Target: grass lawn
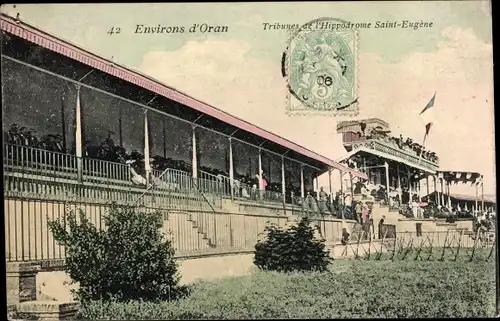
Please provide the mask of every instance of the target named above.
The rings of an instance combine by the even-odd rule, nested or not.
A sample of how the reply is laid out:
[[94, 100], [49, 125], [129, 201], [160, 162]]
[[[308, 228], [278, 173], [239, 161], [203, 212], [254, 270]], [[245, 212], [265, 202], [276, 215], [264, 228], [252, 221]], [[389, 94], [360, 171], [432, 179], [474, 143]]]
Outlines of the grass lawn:
[[108, 303], [95, 302], [84, 305], [78, 317], [82, 319], [149, 319], [244, 319], [267, 318], [355, 318], [466, 317], [493, 317], [495, 312], [495, 261], [493, 257], [489, 262], [480, 261], [468, 262], [462, 260], [454, 261], [416, 261], [412, 259], [400, 260], [338, 260], [333, 262], [328, 273], [299, 273], [283, 274], [264, 272], [258, 272], [248, 276], [228, 278], [210, 282], [203, 282], [194, 284], [188, 297], [175, 302], [150, 303], [146, 302]]

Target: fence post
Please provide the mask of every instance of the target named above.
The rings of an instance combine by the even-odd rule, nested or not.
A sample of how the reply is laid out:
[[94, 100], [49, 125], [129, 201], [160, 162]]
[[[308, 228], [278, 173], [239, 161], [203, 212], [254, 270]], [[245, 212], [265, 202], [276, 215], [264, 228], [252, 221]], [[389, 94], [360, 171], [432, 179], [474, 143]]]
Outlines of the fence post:
[[447, 230], [446, 236], [444, 241], [442, 254], [440, 260], [441, 261], [445, 260], [444, 259], [445, 251], [447, 243], [448, 236], [449, 232], [449, 230]]
[[383, 253], [383, 248], [384, 244], [388, 231], [387, 227], [385, 230], [384, 228], [384, 234], [382, 240], [381, 246], [380, 248], [380, 252], [377, 254], [376, 259], [376, 260], [380, 260], [381, 257]]
[[361, 231], [361, 233], [358, 233], [357, 247], [356, 248], [355, 259], [358, 259], [359, 257], [359, 247], [361, 239], [362, 233], [364, 231]]
[[397, 233], [396, 233], [394, 241], [393, 252], [391, 258], [391, 259], [393, 262], [396, 254], [397, 241], [398, 239]]
[[[433, 252], [433, 240], [431, 239], [429, 239], [430, 249], [429, 254], [427, 258], [427, 262], [428, 261], [431, 259]], [[438, 236], [439, 238], [439, 233]]]
[[496, 248], [495, 244], [497, 240], [496, 239], [497, 237], [495, 232], [495, 239], [493, 243], [490, 245], [492, 246], [489, 254], [486, 260], [489, 260], [492, 256], [494, 249]]
[[457, 261], [461, 247], [462, 237], [463, 234], [463, 230], [461, 230], [458, 243], [458, 247], [457, 252], [453, 261]]
[[370, 234], [369, 241], [369, 247], [367, 257], [366, 259], [369, 260], [371, 255], [371, 254], [372, 238]]
[[479, 239], [480, 229], [481, 228], [478, 228], [476, 234], [475, 242], [474, 242], [471, 255], [470, 260], [470, 262], [472, 262], [475, 254], [476, 245], [477, 245]]
[[212, 212], [211, 214], [213, 215], [214, 229], [214, 247], [217, 247], [217, 225], [216, 221], [217, 222], [215, 213]]

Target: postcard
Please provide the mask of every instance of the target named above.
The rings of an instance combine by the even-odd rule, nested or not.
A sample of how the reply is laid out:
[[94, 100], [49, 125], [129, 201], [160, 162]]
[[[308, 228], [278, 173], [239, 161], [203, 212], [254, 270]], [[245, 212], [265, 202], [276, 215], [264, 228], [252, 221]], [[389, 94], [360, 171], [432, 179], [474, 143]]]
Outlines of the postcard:
[[498, 314], [496, 184], [491, 0], [469, 1], [387, 1], [79, 4], [6, 4], [1, 6], [1, 47], [5, 246], [8, 307], [11, 319], [217, 319], [493, 317]]

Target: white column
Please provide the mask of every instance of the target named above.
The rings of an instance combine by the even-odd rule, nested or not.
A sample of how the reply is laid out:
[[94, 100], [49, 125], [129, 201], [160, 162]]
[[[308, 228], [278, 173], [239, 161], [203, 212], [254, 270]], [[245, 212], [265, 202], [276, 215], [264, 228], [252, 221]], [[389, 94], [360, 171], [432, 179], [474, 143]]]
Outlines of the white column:
[[426, 187], [427, 201], [429, 204], [430, 200], [430, 195], [429, 176], [426, 176]]
[[259, 147], [258, 152], [258, 170], [259, 180], [259, 184], [258, 186], [259, 190], [262, 190], [263, 186], [262, 182], [263, 178], [262, 176], [263, 172], [262, 167], [262, 159], [261, 150]]
[[478, 188], [479, 182], [476, 182], [475, 185], [475, 206], [474, 210], [477, 210], [478, 208]]
[[329, 187], [330, 199], [330, 203], [334, 202], [333, 201], [332, 186], [332, 169], [330, 168], [328, 172], [329, 176]]
[[484, 211], [484, 183], [483, 178], [485, 177], [481, 176], [481, 205], [482, 203], [481, 207], [481, 210]]
[[436, 175], [433, 175], [433, 181], [434, 187], [435, 199], [436, 205], [440, 205], [439, 198], [439, 194], [437, 188], [437, 179]]
[[301, 197], [304, 198], [305, 196], [305, 192], [304, 179], [303, 166], [301, 163], [300, 167], [300, 171], [301, 187]]
[[401, 189], [401, 180], [400, 173], [399, 164], [397, 164], [397, 188], [400, 189]]
[[411, 204], [413, 199], [412, 196], [412, 185], [411, 174], [411, 170], [412, 169], [408, 168], [408, 185], [409, 199], [409, 203]]
[[234, 171], [233, 158], [232, 141], [231, 137], [227, 140], [229, 140], [229, 174], [230, 182], [231, 194], [231, 198], [235, 197], [234, 196]]
[[341, 170], [339, 170], [340, 184], [340, 194], [339, 201], [341, 206], [341, 218], [343, 219], [345, 218], [344, 213], [343, 205], [345, 204], [345, 196], [343, 186], [343, 178], [344, 172]]
[[282, 177], [282, 191], [283, 203], [285, 203], [286, 198], [286, 192], [285, 183], [286, 185], [285, 177], [285, 173], [284, 156], [282, 156], [282, 171], [281, 169]]
[[448, 194], [448, 209], [451, 209], [451, 204], [450, 189], [450, 183], [448, 182], [446, 182], [446, 194]]
[[388, 198], [390, 190], [389, 177], [389, 166], [388, 162], [386, 162], [384, 164], [385, 170], [386, 182], [387, 196]]
[[150, 160], [149, 141], [149, 137], [148, 120], [147, 109], [145, 109], [144, 112], [144, 160], [146, 176], [146, 186], [149, 186], [150, 182], [151, 169]]
[[196, 133], [196, 127], [194, 126], [192, 126], [192, 176], [193, 178], [197, 178], [197, 172], [198, 166], [197, 161], [197, 152]]
[[317, 175], [314, 179], [313, 177], [313, 191], [316, 192], [316, 198], [319, 202], [319, 182], [318, 177]]
[[77, 87], [76, 107], [75, 118], [76, 118], [75, 139], [76, 152], [77, 166], [77, 173], [78, 181], [81, 182], [83, 181], [83, 162], [82, 155], [83, 157], [82, 138], [81, 112], [80, 95], [80, 86]]
[[446, 203], [444, 201], [444, 178], [445, 177], [441, 178], [441, 206], [445, 207], [446, 205]]

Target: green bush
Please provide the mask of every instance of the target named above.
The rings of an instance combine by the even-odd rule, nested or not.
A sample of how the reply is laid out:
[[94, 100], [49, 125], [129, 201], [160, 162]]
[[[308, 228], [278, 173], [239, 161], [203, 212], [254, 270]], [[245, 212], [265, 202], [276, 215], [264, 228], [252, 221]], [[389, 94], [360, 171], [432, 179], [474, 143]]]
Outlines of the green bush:
[[304, 216], [297, 226], [292, 226], [288, 230], [282, 229], [276, 226], [270, 226], [265, 228], [266, 240], [258, 242], [255, 246], [254, 264], [261, 270], [282, 272], [301, 271], [325, 271], [332, 260], [329, 255], [329, 251], [325, 249], [324, 240], [316, 240], [314, 237], [314, 230], [310, 226], [310, 221]]
[[334, 319], [369, 318], [448, 318], [491, 317], [495, 315], [495, 260], [469, 263], [461, 262], [382, 261], [336, 260], [331, 266], [331, 273], [305, 272], [281, 273], [260, 271], [249, 276], [228, 278], [215, 281], [198, 283], [193, 286], [191, 295], [174, 302], [146, 303], [135, 301], [125, 303], [105, 302], [88, 302], [79, 313], [79, 318], [89, 320], [126, 320], [233, 319]]
[[48, 224], [57, 242], [66, 247], [66, 260], [65, 268], [73, 282], [79, 283], [79, 288], [76, 292], [77, 298], [82, 301], [93, 300], [106, 300], [113, 299], [121, 301], [130, 299], [155, 300], [176, 299], [185, 289], [178, 286], [179, 278], [176, 261], [173, 259], [174, 251], [170, 241], [166, 240], [160, 230], [163, 218], [161, 213], [145, 213], [139, 212], [129, 207], [120, 207], [113, 205], [110, 210], [109, 214], [104, 217], [106, 229], [101, 231], [86, 218], [84, 212], [80, 210], [78, 215], [74, 212], [70, 212], [65, 216], [64, 221], [52, 221]]

